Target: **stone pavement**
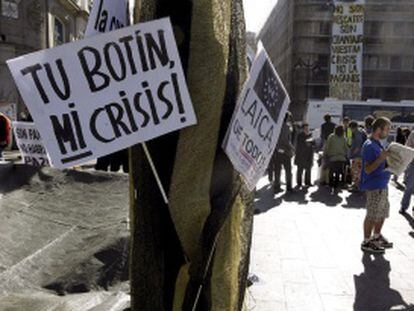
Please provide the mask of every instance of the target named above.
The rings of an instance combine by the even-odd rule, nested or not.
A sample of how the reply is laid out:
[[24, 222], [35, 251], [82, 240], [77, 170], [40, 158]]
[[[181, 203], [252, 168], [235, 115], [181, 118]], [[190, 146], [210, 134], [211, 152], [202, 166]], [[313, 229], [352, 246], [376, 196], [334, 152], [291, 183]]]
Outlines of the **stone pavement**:
[[364, 196], [343, 191], [337, 195], [331, 195], [326, 187], [312, 187], [307, 190], [292, 194], [274, 195], [266, 178], [262, 178], [258, 188], [256, 198], [257, 215], [255, 216], [250, 274], [259, 277], [248, 290], [246, 301], [246, 310], [270, 311], [287, 310], [319, 311], [356, 310], [361, 311], [414, 310], [414, 219], [410, 216], [403, 217], [398, 212], [402, 192], [396, 188], [394, 182], [390, 190], [391, 216], [384, 226], [384, 235], [394, 242], [394, 248], [387, 251], [385, 255], [364, 255], [360, 248], [362, 236], [362, 223], [365, 215]]
[[[0, 164], [0, 311], [42, 311], [49, 310], [70, 311], [93, 310], [99, 311], [112, 310], [123, 310], [129, 305], [128, 254], [129, 229], [128, 224], [128, 175], [98, 172], [82, 172], [71, 170], [61, 171], [46, 167], [41, 169], [30, 166], [6, 164]], [[61, 294], [68, 294], [62, 298]]]

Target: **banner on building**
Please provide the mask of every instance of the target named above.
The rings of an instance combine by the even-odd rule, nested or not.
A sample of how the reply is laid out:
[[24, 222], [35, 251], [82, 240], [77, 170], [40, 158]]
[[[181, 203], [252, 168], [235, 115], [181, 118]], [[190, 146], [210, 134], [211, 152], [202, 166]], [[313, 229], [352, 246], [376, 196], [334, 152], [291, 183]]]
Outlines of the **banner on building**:
[[85, 38], [96, 34], [108, 32], [128, 26], [128, 18], [129, 20], [128, 11], [128, 0], [94, 0], [93, 3], [88, 22], [85, 34]]
[[362, 91], [363, 49], [363, 33], [365, 4], [365, 0], [348, 1], [342, 0], [334, 0], [335, 9], [333, 19], [331, 49], [330, 72], [330, 97], [339, 99], [354, 100], [360, 100]]
[[196, 123], [196, 118], [190, 98], [170, 21], [167, 17], [159, 20], [135, 25], [60, 46], [13, 59], [7, 62], [20, 92], [43, 139], [53, 166], [60, 168], [70, 167], [160, 136]]
[[33, 123], [25, 122], [13, 122], [12, 125], [17, 145], [20, 151], [25, 164], [36, 166], [49, 166], [49, 162], [47, 153], [45, 148], [40, 134]]
[[278, 141], [281, 127], [290, 102], [290, 99], [286, 91], [265, 50], [263, 48], [257, 56], [252, 66], [249, 79], [246, 83], [241, 94], [230, 125], [227, 132], [223, 147], [236, 170], [241, 173], [249, 189], [253, 190], [259, 180], [263, 175], [268, 166]]

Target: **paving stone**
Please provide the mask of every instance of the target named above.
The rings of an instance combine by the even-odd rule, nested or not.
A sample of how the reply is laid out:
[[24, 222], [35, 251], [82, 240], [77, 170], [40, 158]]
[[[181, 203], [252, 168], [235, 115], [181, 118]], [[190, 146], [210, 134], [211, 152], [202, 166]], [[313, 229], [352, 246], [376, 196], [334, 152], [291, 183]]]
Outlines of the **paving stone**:
[[[331, 196], [326, 188], [311, 187], [307, 192], [287, 196], [283, 194], [273, 196], [268, 187], [266, 178], [262, 178], [258, 192], [260, 205], [256, 206], [264, 211], [255, 216], [251, 272], [257, 271], [265, 276], [262, 284], [254, 284], [251, 288], [252, 297], [255, 301], [255, 310], [301, 310], [334, 311], [349, 310], [360, 311], [393, 310], [414, 310], [414, 219], [409, 216], [404, 217], [398, 214], [402, 193], [391, 184], [390, 189], [391, 213], [383, 228], [384, 235], [394, 242], [394, 248], [379, 256], [366, 256], [360, 249], [363, 234], [362, 225], [366, 211], [364, 207], [364, 196], [351, 194], [344, 190], [337, 196]], [[284, 288], [282, 293], [274, 293], [280, 287]], [[277, 279], [273, 285], [270, 278]]]

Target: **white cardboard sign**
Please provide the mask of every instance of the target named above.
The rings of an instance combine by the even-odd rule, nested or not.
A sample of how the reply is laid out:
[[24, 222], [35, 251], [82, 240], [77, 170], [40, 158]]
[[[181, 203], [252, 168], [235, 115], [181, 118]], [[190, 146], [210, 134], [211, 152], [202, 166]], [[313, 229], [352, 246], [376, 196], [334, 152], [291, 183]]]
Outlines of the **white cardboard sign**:
[[92, 8], [90, 14], [85, 34], [85, 38], [96, 34], [103, 33], [122, 28], [128, 25], [128, 0], [94, 0]]
[[251, 68], [250, 77], [246, 83], [241, 94], [230, 125], [227, 132], [223, 147], [236, 170], [241, 173], [249, 189], [253, 190], [267, 168], [270, 160], [276, 147], [280, 132], [281, 127], [290, 102], [289, 97], [265, 50], [263, 48], [257, 56]]
[[67, 168], [157, 137], [176, 130], [195, 124], [196, 120], [169, 18], [135, 25], [50, 49], [22, 56], [7, 62], [19, 90], [43, 139], [53, 167]]
[[29, 165], [38, 166], [49, 166], [49, 159], [40, 134], [33, 123], [27, 122], [13, 122], [13, 129], [16, 140], [17, 145], [22, 155], [24, 162]]

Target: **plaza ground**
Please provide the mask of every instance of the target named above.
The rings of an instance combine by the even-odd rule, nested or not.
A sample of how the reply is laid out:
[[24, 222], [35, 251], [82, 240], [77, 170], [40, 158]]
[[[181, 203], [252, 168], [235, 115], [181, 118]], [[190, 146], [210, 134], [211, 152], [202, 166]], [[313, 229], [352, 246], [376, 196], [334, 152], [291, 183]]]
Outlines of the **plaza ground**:
[[361, 311], [414, 310], [414, 222], [412, 213], [403, 217], [398, 211], [403, 192], [392, 182], [390, 187], [391, 217], [387, 220], [383, 231], [385, 236], [394, 243], [394, 248], [386, 251], [385, 255], [366, 255], [360, 249], [362, 238], [362, 224], [365, 214], [364, 195], [343, 191], [336, 195], [332, 195], [327, 187], [314, 187], [295, 193], [274, 195], [267, 179], [263, 177], [257, 189], [255, 203], [256, 211], [251, 258], [250, 275], [253, 285], [248, 288], [246, 303], [247, 310], [272, 311], [284, 310], [323, 311], [356, 310]]

